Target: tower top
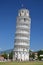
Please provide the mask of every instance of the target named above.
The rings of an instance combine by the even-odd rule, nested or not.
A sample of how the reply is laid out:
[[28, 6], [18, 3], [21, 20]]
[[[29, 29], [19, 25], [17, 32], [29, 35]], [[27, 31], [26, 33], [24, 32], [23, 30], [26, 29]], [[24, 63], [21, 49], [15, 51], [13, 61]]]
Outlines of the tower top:
[[24, 8], [21, 9], [17, 12], [19, 12], [18, 15], [21, 16], [29, 16], [29, 10]]

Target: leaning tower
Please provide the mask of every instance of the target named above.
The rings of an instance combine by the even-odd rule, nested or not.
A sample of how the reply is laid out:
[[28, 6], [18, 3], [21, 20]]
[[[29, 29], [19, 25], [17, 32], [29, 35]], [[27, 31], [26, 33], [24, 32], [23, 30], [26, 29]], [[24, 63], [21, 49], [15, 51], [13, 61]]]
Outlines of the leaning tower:
[[30, 31], [31, 19], [29, 14], [29, 10], [27, 9], [21, 9], [18, 11], [18, 15], [16, 25], [16, 29], [15, 38], [14, 45], [13, 56], [13, 60], [25, 61], [29, 61], [29, 53], [30, 41]]

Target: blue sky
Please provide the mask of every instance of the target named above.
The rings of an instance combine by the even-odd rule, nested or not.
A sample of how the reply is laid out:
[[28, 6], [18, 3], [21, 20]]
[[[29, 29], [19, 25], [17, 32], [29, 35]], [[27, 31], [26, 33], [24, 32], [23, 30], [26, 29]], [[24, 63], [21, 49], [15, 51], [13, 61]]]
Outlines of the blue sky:
[[[31, 36], [30, 45], [30, 49], [34, 50], [35, 51], [41, 49], [43, 49], [43, 0], [0, 0], [0, 51], [7, 50], [8, 49], [12, 49], [14, 46], [14, 42], [16, 27], [16, 19], [18, 14], [18, 10], [22, 8], [26, 8], [29, 9], [30, 13], [31, 21]], [[23, 3], [24, 6], [23, 7], [21, 6]]]

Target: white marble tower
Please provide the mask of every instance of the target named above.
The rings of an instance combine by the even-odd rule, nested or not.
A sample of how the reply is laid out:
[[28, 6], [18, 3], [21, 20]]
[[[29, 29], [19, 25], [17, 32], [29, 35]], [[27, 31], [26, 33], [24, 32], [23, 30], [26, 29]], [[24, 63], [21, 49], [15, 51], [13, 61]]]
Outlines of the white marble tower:
[[20, 9], [18, 13], [17, 22], [16, 29], [15, 38], [14, 45], [13, 56], [13, 60], [25, 61], [29, 61], [29, 53], [30, 41], [30, 32], [31, 20], [29, 13], [29, 10], [27, 9]]

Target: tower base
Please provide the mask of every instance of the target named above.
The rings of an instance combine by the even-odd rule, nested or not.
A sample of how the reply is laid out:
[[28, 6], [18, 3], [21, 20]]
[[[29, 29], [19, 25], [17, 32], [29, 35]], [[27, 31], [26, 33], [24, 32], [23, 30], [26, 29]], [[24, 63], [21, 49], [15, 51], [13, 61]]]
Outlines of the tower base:
[[27, 52], [15, 51], [13, 57], [13, 61], [29, 61], [29, 52]]

